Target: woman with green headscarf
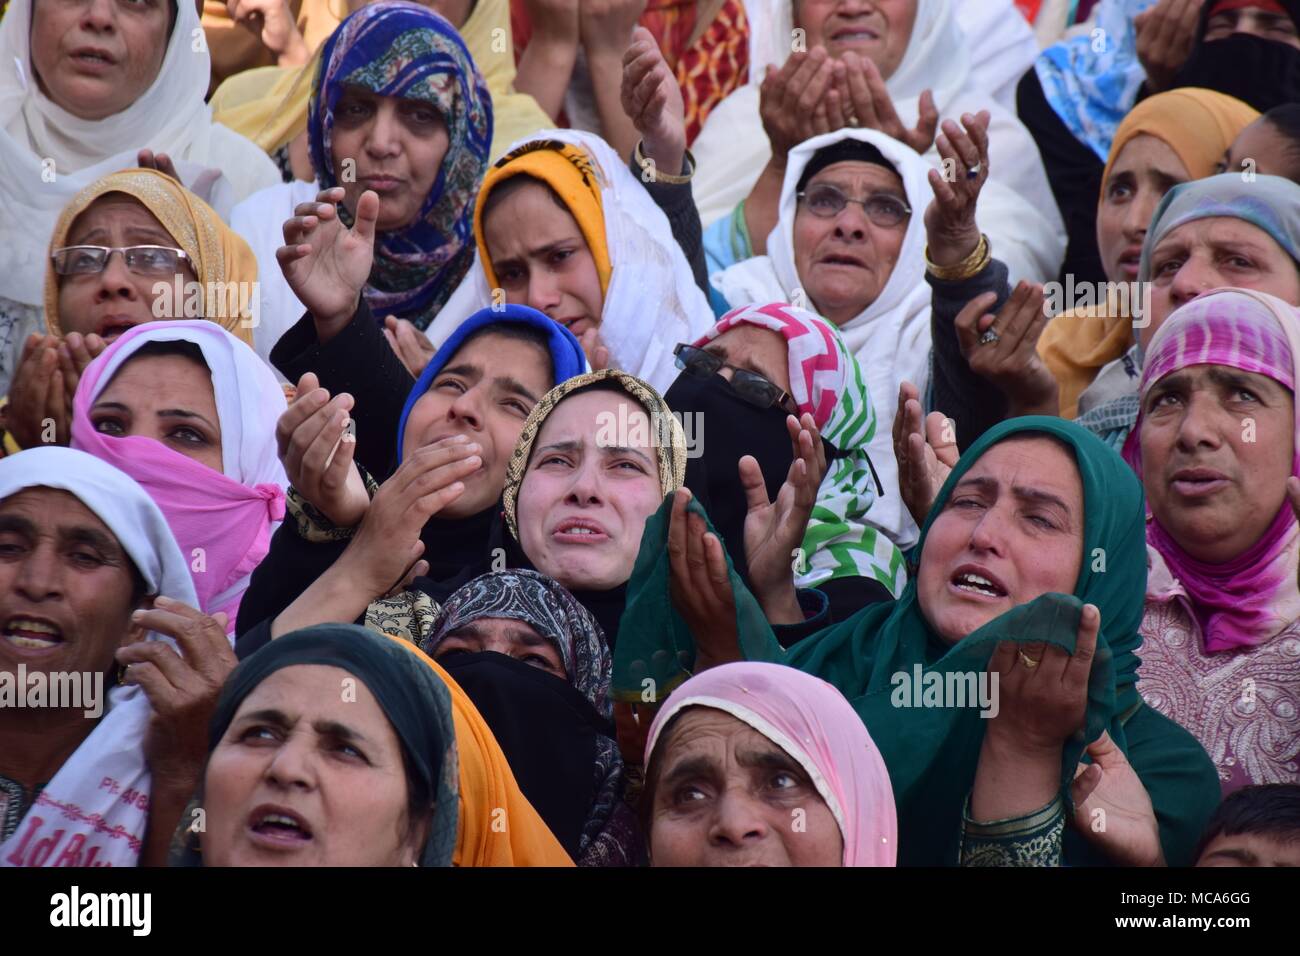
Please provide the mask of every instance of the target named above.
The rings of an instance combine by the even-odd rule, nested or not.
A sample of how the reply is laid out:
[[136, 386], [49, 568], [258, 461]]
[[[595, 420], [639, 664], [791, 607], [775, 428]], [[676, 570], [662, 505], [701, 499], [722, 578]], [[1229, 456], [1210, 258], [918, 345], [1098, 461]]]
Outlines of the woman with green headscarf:
[[707, 529], [703, 512], [681, 496], [648, 522], [615, 655], [615, 693], [627, 699], [652, 691], [660, 699], [691, 672], [740, 657], [788, 664], [827, 680], [848, 698], [880, 747], [890, 774], [899, 810], [899, 861], [902, 865], [1104, 863], [1185, 865], [1217, 800], [1217, 780], [1208, 758], [1192, 736], [1145, 705], [1135, 688], [1146, 566], [1142, 488], [1120, 457], [1083, 429], [1057, 418], [1013, 418], [991, 429], [962, 456], [942, 487], [922, 529], [917, 572], [897, 602], [876, 605], [783, 651]]

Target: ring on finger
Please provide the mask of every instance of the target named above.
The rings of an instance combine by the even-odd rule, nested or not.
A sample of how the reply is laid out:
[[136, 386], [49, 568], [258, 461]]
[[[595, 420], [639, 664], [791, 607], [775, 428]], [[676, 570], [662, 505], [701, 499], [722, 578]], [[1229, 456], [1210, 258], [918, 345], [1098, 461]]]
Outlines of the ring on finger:
[[1018, 649], [1017, 652], [1020, 660], [1027, 669], [1031, 669], [1035, 668], [1039, 665], [1040, 661], [1032, 658], [1022, 650]]
[[992, 326], [981, 334], [979, 340], [979, 344], [984, 345], [996, 343], [1000, 340], [1000, 336]]
[[973, 180], [978, 177], [983, 167], [982, 162], [976, 162], [975, 164], [967, 168], [966, 172], [968, 180]]

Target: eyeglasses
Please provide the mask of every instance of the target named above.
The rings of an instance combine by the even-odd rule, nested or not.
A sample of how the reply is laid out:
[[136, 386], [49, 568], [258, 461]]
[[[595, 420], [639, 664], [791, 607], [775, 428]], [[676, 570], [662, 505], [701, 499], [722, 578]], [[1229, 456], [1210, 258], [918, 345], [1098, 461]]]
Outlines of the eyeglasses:
[[829, 219], [838, 216], [850, 202], [862, 205], [869, 220], [878, 227], [887, 228], [898, 226], [910, 216], [912, 208], [896, 196], [885, 193], [872, 194], [865, 199], [856, 199], [849, 197], [835, 186], [826, 183], [814, 185], [796, 194], [816, 217]]
[[106, 268], [109, 258], [116, 252], [122, 253], [127, 269], [133, 273], [147, 275], [175, 275], [181, 263], [189, 261], [189, 257], [183, 250], [155, 245], [143, 245], [127, 247], [107, 247], [87, 245], [79, 245], [57, 249], [51, 255], [55, 272], [61, 276], [98, 274]]
[[759, 408], [764, 409], [778, 405], [788, 407], [794, 404], [790, 395], [766, 378], [754, 372], [728, 364], [717, 355], [680, 342], [674, 349], [677, 367], [696, 378], [707, 379], [719, 374], [722, 368], [732, 369], [733, 376], [728, 384], [741, 399]]

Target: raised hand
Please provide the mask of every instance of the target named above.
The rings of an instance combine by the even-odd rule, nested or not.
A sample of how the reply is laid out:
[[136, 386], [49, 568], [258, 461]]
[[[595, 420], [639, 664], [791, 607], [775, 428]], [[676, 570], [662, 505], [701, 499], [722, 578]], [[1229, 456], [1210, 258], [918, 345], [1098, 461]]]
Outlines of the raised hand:
[[424, 546], [419, 536], [429, 519], [464, 493], [464, 479], [482, 465], [479, 446], [463, 435], [454, 435], [419, 449], [405, 460], [391, 477], [380, 486], [351, 542], [340, 559], [353, 579], [363, 586], [369, 601], [388, 593], [403, 580], [422, 555]]
[[1099, 738], [1087, 746], [1087, 753], [1093, 759], [1091, 764], [1079, 763], [1071, 788], [1075, 827], [1115, 863], [1122, 866], [1164, 866], [1165, 860], [1160, 840], [1158, 823], [1149, 794], [1128, 759], [1104, 730]]
[[987, 312], [996, 300], [994, 293], [984, 293], [967, 303], [954, 320], [961, 350], [972, 370], [995, 385], [1008, 399], [1008, 417], [1035, 414], [1055, 416], [1059, 413], [1059, 387], [1054, 377], [1037, 352], [1037, 344], [1047, 323], [1042, 286], [1021, 281], [995, 316]]
[[624, 55], [621, 100], [623, 109], [641, 136], [644, 156], [669, 175], [681, 175], [686, 146], [683, 98], [677, 80], [668, 66], [652, 34], [645, 27], [637, 26], [633, 31], [631, 44]]
[[609, 349], [604, 344], [599, 334], [599, 326], [594, 326], [587, 329], [578, 339], [593, 371], [603, 370], [610, 367], [611, 354]]
[[282, 271], [291, 289], [313, 316], [320, 341], [326, 342], [344, 328], [358, 307], [360, 296], [370, 273], [379, 207], [379, 195], [368, 189], [357, 200], [354, 226], [350, 230], [339, 220], [337, 206], [344, 198], [343, 187], [333, 187], [318, 194], [314, 202], [299, 204], [283, 226], [285, 245], [278, 248], [276, 254]]
[[919, 526], [923, 524], [939, 492], [959, 457], [954, 423], [937, 410], [924, 417], [917, 386], [905, 381], [900, 386], [898, 408], [893, 425], [893, 444], [898, 467], [900, 494], [914, 522]]
[[793, 53], [779, 69], [769, 68], [760, 86], [760, 116], [771, 147], [773, 159], [782, 165], [791, 149], [815, 135], [828, 131], [823, 114], [820, 124], [817, 111], [831, 88], [837, 65], [822, 47], [816, 47], [809, 53]]
[[616, 55], [621, 58], [631, 41], [633, 30], [646, 6], [646, 0], [580, 0], [578, 20], [581, 42], [591, 58], [606, 55]]
[[71, 394], [65, 381], [64, 360], [60, 352], [61, 339], [53, 335], [31, 334], [25, 343], [11, 381], [8, 404], [4, 407], [4, 427], [21, 448], [30, 448], [45, 444], [68, 444], [70, 437]]
[[418, 329], [408, 320], [389, 315], [385, 320], [384, 334], [391, 347], [413, 378], [418, 379], [436, 351], [426, 335]]
[[774, 503], [768, 500], [763, 475], [756, 459], [747, 455], [739, 460], [739, 477], [746, 494], [748, 509], [744, 525], [744, 544], [751, 588], [772, 624], [800, 623], [804, 618], [795, 593], [793, 564], [804, 537], [818, 491], [827, 469], [824, 447], [812, 416], [806, 412], [799, 418], [789, 415], [786, 422], [795, 457]]
[[1201, 10], [1205, 0], [1160, 0], [1156, 4], [1135, 17], [1136, 54], [1147, 75], [1147, 88], [1153, 92], [1169, 89], [1177, 73], [1186, 62], [1193, 49]]
[[228, 620], [223, 612], [210, 616], [179, 601], [160, 596], [154, 600], [152, 609], [133, 612], [133, 625], [174, 638], [181, 652], [162, 641], [139, 641], [122, 647], [115, 653], [118, 663], [126, 666], [122, 682], [142, 687], [153, 711], [145, 737], [144, 750], [155, 787], [192, 794], [207, 755], [209, 721], [226, 678], [238, 663], [227, 634]]
[[721, 664], [742, 659], [736, 622], [734, 595], [729, 579], [722, 544], [717, 535], [709, 532], [703, 518], [686, 510], [692, 494], [684, 488], [675, 492], [670, 518], [668, 545], [670, 572], [670, 592], [673, 605], [690, 629], [696, 644], [695, 673]]
[[141, 149], [137, 155], [138, 167], [155, 170], [183, 184], [181, 178], [176, 170], [173, 162], [167, 154], [161, 152], [156, 154], [148, 149]]
[[276, 427], [278, 453], [291, 484], [302, 496], [337, 526], [351, 528], [360, 523], [370, 505], [370, 499], [364, 482], [353, 460], [355, 449], [355, 434], [349, 430], [352, 396], [346, 393], [331, 398], [327, 390], [318, 386], [318, 378], [312, 373], [306, 373], [299, 380], [295, 399], [280, 417]]
[[305, 64], [312, 54], [298, 28], [292, 11], [286, 0], [225, 0], [230, 17], [259, 38], [268, 51], [274, 55], [278, 66], [295, 66]]
[[850, 51], [842, 56], [845, 71], [844, 78], [838, 87], [848, 115], [847, 125], [878, 130], [907, 145], [920, 154], [926, 153], [934, 142], [939, 115], [931, 92], [927, 90], [922, 93], [919, 101], [917, 126], [908, 130], [898, 116], [879, 70], [871, 59]]
[[929, 257], [938, 266], [950, 266], [961, 262], [977, 249], [981, 236], [976, 221], [976, 207], [979, 194], [990, 173], [987, 129], [991, 114], [983, 110], [978, 115], [964, 114], [962, 118], [964, 129], [951, 120], [945, 121], [935, 145], [943, 161], [944, 172], [931, 169], [927, 176], [934, 196], [924, 215]]

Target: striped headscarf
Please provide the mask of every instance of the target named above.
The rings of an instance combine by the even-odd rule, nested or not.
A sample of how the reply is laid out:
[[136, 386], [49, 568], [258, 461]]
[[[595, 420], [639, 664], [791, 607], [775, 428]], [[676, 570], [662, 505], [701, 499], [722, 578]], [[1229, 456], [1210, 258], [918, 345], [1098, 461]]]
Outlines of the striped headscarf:
[[[1300, 561], [1300, 532], [1289, 501], [1285, 499], [1261, 539], [1233, 560], [1215, 565], [1188, 555], [1153, 515], [1147, 522], [1147, 540], [1186, 594], [1184, 598], [1154, 566], [1148, 582], [1148, 598], [1157, 601], [1182, 600], [1200, 627], [1206, 653], [1234, 650], [1264, 643], [1300, 616], [1300, 590], [1297, 586], [1297, 565]], [[1197, 298], [1173, 312], [1155, 333], [1148, 347], [1139, 390], [1143, 400], [1155, 384], [1171, 373], [1193, 365], [1220, 365], [1268, 377], [1294, 393], [1300, 340], [1300, 310], [1269, 294], [1243, 289], [1222, 289]], [[1140, 438], [1144, 414], [1139, 412], [1136, 425], [1122, 452], [1140, 478], [1143, 473]], [[1300, 476], [1300, 427], [1295, 428], [1291, 474]]]
[[741, 322], [778, 332], [786, 341], [791, 394], [801, 413], [811, 414], [823, 438], [841, 454], [829, 463], [803, 541], [804, 561], [795, 583], [801, 587], [812, 587], [836, 578], [853, 576], [876, 579], [897, 597], [907, 582], [904, 556], [890, 538], [867, 522], [866, 518], [877, 492], [866, 448], [876, 433], [877, 421], [863, 370], [834, 326], [810, 312], [784, 303], [744, 305], [727, 313], [710, 331], [692, 344], [700, 348]]
[[[472, 216], [478, 185], [486, 169], [493, 127], [491, 96], [459, 34], [447, 20], [420, 4], [388, 0], [364, 6], [345, 20], [323, 46], [308, 113], [309, 151], [321, 190], [337, 186], [332, 145], [336, 108], [345, 86], [358, 86], [379, 95], [426, 101], [440, 113], [448, 130], [448, 149], [415, 221], [402, 229], [377, 234], [375, 256], [365, 294], [375, 315], [396, 314], [425, 329], [467, 272], [473, 258]], [[340, 220], [351, 227], [352, 215], [340, 207]]]

